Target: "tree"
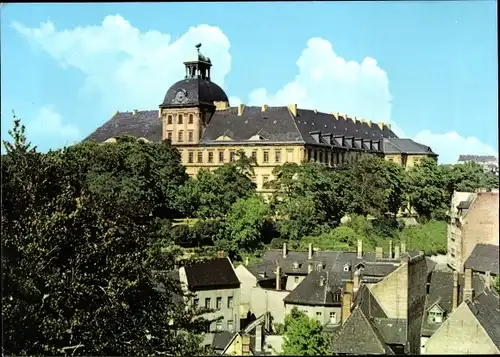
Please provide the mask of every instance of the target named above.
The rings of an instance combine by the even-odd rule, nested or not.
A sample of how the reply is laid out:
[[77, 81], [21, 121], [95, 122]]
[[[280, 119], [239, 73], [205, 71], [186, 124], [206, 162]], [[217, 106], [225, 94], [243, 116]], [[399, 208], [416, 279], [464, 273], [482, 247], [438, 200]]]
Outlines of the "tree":
[[437, 217], [441, 218], [446, 210], [449, 203], [449, 197], [446, 190], [446, 183], [443, 172], [434, 159], [428, 158], [423, 158], [419, 164], [408, 171], [407, 178], [408, 196], [411, 207], [415, 209], [420, 218], [425, 221], [433, 217]]
[[323, 332], [323, 328], [319, 321], [309, 318], [305, 313], [301, 312], [294, 308], [291, 313], [286, 316], [285, 319], [283, 349], [282, 355], [305, 356], [310, 356], [325, 355], [329, 354], [330, 341], [327, 335]]
[[[15, 118], [12, 143], [4, 143], [8, 152], [2, 159], [2, 262], [3, 354], [56, 355], [149, 355], [158, 354], [181, 355], [200, 355], [200, 332], [206, 328], [208, 322], [200, 318], [197, 311], [187, 309], [183, 301], [173, 304], [173, 294], [182, 294], [182, 290], [171, 277], [153, 272], [159, 270], [173, 270], [175, 257], [160, 251], [158, 235], [161, 222], [153, 213], [166, 214], [175, 212], [169, 204], [172, 182], [168, 182], [168, 174], [174, 170], [175, 162], [164, 158], [163, 166], [171, 168], [163, 171], [159, 165], [155, 167], [167, 187], [145, 189], [144, 182], [153, 184], [148, 166], [136, 167], [151, 161], [137, 159], [145, 157], [143, 144], [129, 142], [122, 146], [125, 153], [116, 149], [120, 146], [87, 144], [41, 155], [26, 142], [23, 125]], [[163, 293], [156, 289], [159, 283], [167, 287]], [[105, 172], [105, 167], [111, 167], [111, 175]], [[160, 204], [161, 199], [166, 199], [166, 207]]]
[[475, 192], [477, 189], [482, 188], [489, 189], [498, 187], [498, 178], [492, 172], [485, 172], [483, 168], [479, 164], [472, 162], [467, 163], [452, 165], [450, 168], [442, 167], [446, 179], [448, 195], [451, 197], [454, 191], [467, 192]]
[[400, 239], [407, 242], [407, 247], [417, 250], [423, 250], [427, 255], [440, 254], [445, 254], [447, 250], [447, 226], [445, 221], [430, 220], [424, 224], [406, 227], [402, 231], [400, 235]]
[[256, 196], [245, 198], [240, 198], [233, 204], [225, 222], [227, 234], [238, 250], [251, 251], [260, 245], [262, 241], [262, 236], [267, 223], [269, 222], [271, 214], [269, 206], [265, 203], [261, 197]]

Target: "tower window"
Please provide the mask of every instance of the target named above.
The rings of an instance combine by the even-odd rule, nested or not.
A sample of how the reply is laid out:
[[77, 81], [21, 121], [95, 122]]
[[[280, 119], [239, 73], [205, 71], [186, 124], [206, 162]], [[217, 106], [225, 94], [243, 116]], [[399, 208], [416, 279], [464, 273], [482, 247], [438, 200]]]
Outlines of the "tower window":
[[278, 149], [275, 153], [275, 161], [276, 163], [280, 163], [281, 161], [281, 151], [279, 150]]
[[178, 133], [178, 142], [183, 142], [183, 130], [180, 130]]
[[264, 163], [268, 163], [269, 161], [269, 153], [268, 151], [264, 151], [263, 156], [263, 161]]
[[203, 159], [203, 151], [202, 153], [201, 151], [197, 153], [197, 161], [198, 163], [202, 163]]
[[194, 161], [194, 153], [192, 152], [188, 152], [188, 163], [193, 163]]
[[193, 142], [193, 131], [189, 131], [188, 134], [188, 142]]
[[224, 162], [224, 153], [223, 151], [219, 151], [219, 162], [222, 163]]
[[193, 117], [194, 118], [193, 114], [189, 114], [188, 120], [188, 124], [193, 124], [193, 119], [194, 121]]
[[178, 116], [178, 124], [183, 124], [183, 116], [184, 115], [180, 114]]
[[230, 162], [234, 162], [235, 160], [235, 153], [236, 152], [232, 151], [230, 153]]
[[213, 152], [208, 152], [208, 163], [213, 163]]
[[172, 115], [168, 115], [167, 118], [167, 124], [172, 124]]

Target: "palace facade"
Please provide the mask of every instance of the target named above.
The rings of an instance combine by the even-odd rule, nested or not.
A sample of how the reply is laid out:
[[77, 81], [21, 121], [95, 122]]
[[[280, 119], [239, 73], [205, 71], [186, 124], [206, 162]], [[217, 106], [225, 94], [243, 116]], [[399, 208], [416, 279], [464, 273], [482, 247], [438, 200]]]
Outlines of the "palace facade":
[[210, 58], [204, 56], [197, 45], [197, 55], [193, 60], [185, 62], [186, 77], [169, 88], [158, 110], [119, 112], [84, 140], [104, 142], [113, 142], [115, 137], [127, 135], [154, 142], [169, 139], [178, 149], [188, 174], [193, 176], [203, 169], [212, 169], [237, 159], [237, 152], [242, 150], [257, 161], [254, 180], [261, 192], [265, 182], [273, 179], [272, 169], [287, 162], [296, 163], [313, 160], [331, 166], [351, 162], [364, 153], [373, 154], [398, 163], [409, 169], [424, 156], [437, 157], [430, 147], [417, 143], [410, 139], [398, 138], [389, 124], [377, 123], [338, 113], [324, 113], [313, 110], [297, 108], [297, 104], [274, 107], [266, 106], [246, 106], [242, 104], [232, 108], [224, 90], [211, 80], [210, 75], [212, 64]]

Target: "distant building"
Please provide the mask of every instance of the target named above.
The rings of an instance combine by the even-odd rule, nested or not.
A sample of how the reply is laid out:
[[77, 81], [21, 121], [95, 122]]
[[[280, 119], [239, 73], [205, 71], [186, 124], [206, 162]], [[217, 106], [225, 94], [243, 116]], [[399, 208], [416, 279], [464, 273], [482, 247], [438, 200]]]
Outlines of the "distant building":
[[499, 173], [499, 167], [498, 158], [494, 156], [490, 155], [460, 155], [458, 160], [458, 164], [466, 163], [469, 162], [473, 162], [478, 164], [482, 166], [485, 171], [490, 171], [498, 175]]
[[465, 262], [469, 257], [476, 245], [481, 243], [499, 246], [499, 192], [479, 192], [475, 193], [461, 192], [454, 192], [450, 209], [448, 213], [448, 265], [455, 270], [463, 273]]

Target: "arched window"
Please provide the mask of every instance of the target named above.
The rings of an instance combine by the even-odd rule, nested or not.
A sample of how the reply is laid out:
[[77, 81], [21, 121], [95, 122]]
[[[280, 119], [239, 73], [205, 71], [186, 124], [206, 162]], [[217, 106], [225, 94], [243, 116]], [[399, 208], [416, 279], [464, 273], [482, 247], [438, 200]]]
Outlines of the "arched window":
[[178, 133], [178, 142], [183, 142], [183, 130], [180, 130]]
[[189, 114], [188, 123], [189, 124], [193, 124], [194, 117], [193, 114]]

